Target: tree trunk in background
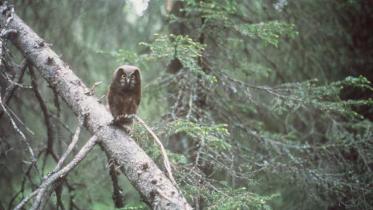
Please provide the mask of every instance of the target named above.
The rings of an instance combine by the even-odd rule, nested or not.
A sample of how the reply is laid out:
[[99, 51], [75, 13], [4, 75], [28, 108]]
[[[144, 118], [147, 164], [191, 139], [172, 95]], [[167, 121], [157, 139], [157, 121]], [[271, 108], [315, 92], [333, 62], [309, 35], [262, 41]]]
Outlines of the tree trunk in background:
[[[204, 82], [205, 82], [201, 75], [198, 75], [196, 81], [192, 80], [186, 81], [194, 84], [188, 84], [182, 87], [177, 83], [178, 79], [168, 89], [168, 93], [176, 98], [176, 102], [172, 99], [168, 101], [171, 105], [176, 104], [175, 111], [176, 118], [179, 118], [193, 121], [202, 122], [204, 119], [204, 111], [208, 111], [207, 96]], [[195, 42], [199, 42], [201, 44], [205, 44], [205, 36], [204, 31], [199, 30], [204, 23], [205, 19], [197, 14], [191, 17], [186, 14], [183, 10], [185, 7], [185, 2], [181, 1], [167, 1], [166, 8], [170, 13], [180, 19], [169, 24], [169, 30], [170, 34], [185, 36], [192, 38]], [[212, 173], [212, 165], [198, 158], [198, 154], [201, 146], [201, 142], [191, 138], [183, 133], [178, 133], [170, 137], [170, 146], [173, 151], [187, 155], [191, 160], [191, 162], [195, 162], [197, 167], [207, 176]], [[175, 57], [170, 62], [167, 68], [168, 73], [174, 74], [176, 76], [184, 66], [177, 56], [177, 51], [175, 48]], [[211, 71], [208, 66], [203, 53], [196, 62], [197, 62], [202, 71], [207, 74]], [[193, 207], [198, 210], [200, 209], [204, 209], [205, 203], [201, 196], [196, 195], [193, 200]], [[194, 105], [190, 108], [190, 101]], [[187, 72], [190, 69], [186, 69]]]
[[[352, 40], [350, 44], [351, 53], [352, 55], [351, 64], [348, 68], [348, 72], [346, 72], [346, 75], [360, 76], [361, 75], [365, 77], [373, 84], [373, 39], [372, 41], [373, 33], [373, 1], [369, 0], [363, 0], [358, 3], [358, 10], [350, 11], [346, 11], [347, 15], [347, 21], [345, 24], [346, 30], [351, 34]], [[342, 98], [347, 100], [350, 99], [358, 100], [359, 99], [366, 99], [373, 98], [373, 92], [368, 90], [362, 90], [358, 88], [345, 88], [342, 94]], [[358, 112], [368, 119], [373, 121], [373, 110], [369, 105], [359, 107], [356, 111]]]

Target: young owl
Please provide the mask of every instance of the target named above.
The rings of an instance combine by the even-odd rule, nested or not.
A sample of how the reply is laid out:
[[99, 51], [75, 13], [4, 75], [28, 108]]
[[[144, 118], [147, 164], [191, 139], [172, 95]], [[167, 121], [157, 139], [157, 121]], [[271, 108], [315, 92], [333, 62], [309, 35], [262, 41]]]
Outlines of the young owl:
[[130, 117], [132, 114], [136, 114], [140, 102], [141, 96], [141, 84], [140, 71], [138, 67], [134, 66], [126, 65], [122, 65], [115, 70], [108, 94], [108, 102], [110, 110], [114, 118], [114, 124], [118, 125], [122, 125], [129, 126], [132, 122], [132, 118]]

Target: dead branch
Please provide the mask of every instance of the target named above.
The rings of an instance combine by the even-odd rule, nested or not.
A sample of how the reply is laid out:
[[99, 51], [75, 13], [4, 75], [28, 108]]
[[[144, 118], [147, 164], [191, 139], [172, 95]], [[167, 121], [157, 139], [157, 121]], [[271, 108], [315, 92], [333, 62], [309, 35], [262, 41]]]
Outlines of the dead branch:
[[71, 152], [77, 143], [78, 142], [81, 128], [81, 125], [79, 125], [76, 130], [75, 132], [72, 140], [64, 154], [62, 155], [57, 164], [55, 168], [52, 173], [54, 173], [58, 171], [62, 166], [64, 162], [67, 157]]
[[0, 97], [0, 105], [4, 112], [6, 113], [10, 120], [13, 127], [16, 131], [22, 138], [22, 139], [26, 145], [30, 153], [31, 157], [31, 164], [34, 164], [36, 161], [35, 153], [34, 152], [29, 141], [26, 137], [24, 133], [19, 129], [17, 125], [13, 119], [11, 115], [6, 108], [2, 101], [1, 96]]
[[14, 67], [17, 68], [16, 74], [14, 77], [13, 82], [8, 86], [4, 95], [4, 99], [3, 99], [5, 104], [8, 104], [13, 94], [19, 86], [18, 84], [20, 84], [23, 78], [23, 76], [27, 66], [27, 62], [25, 59], [20, 65], [19, 67]]
[[43, 97], [42, 97], [38, 88], [38, 87], [35, 74], [32, 65], [28, 66], [30, 76], [31, 78], [31, 85], [33, 90], [41, 109], [43, 114], [47, 132], [47, 149], [45, 154], [44, 159], [50, 154], [56, 160], [58, 159], [56, 154], [54, 153], [53, 146], [54, 145], [53, 132], [52, 125], [51, 125], [49, 112], [46, 104], [44, 101]]
[[50, 186], [58, 179], [60, 179], [67, 176], [67, 174], [79, 164], [87, 155], [93, 148], [96, 145], [97, 141], [97, 137], [93, 135], [81, 149], [71, 162], [70, 162], [64, 167], [62, 169], [55, 173], [53, 173], [46, 178], [44, 180], [40, 186], [34, 191], [26, 197], [16, 206], [14, 210], [18, 210], [22, 208], [29, 200], [35, 196], [36, 196], [36, 199], [32, 207], [32, 209], [39, 209], [39, 207], [42, 201], [43, 197]]
[[[12, 97], [14, 93], [19, 86], [18, 84], [20, 84], [23, 78], [23, 76], [27, 66], [27, 62], [28, 61], [24, 60], [16, 72], [13, 80], [7, 88], [3, 98], [3, 102], [5, 105], [9, 104], [10, 100]], [[4, 112], [1, 109], [0, 114], [0, 118], [1, 118]], [[15, 68], [17, 68], [16, 66]]]
[[[18, 197], [20, 193], [21, 194], [23, 195], [25, 191], [25, 186], [28, 179], [32, 187], [36, 187], [37, 185], [33, 183], [32, 179], [31, 178], [31, 174], [30, 174], [33, 168], [37, 168], [33, 166], [35, 165], [29, 165], [24, 175], [21, 185], [21, 189], [16, 193], [15, 194], [11, 199], [8, 205], [8, 209], [10, 210], [11, 208], [12, 210], [13, 204]], [[39, 151], [37, 156], [37, 160], [39, 159], [43, 151]], [[35, 172], [39, 173], [38, 171]]]

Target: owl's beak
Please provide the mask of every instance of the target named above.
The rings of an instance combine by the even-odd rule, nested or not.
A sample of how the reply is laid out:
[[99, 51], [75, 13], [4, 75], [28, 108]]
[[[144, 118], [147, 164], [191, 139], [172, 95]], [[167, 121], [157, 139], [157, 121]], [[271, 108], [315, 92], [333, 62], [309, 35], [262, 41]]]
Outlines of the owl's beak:
[[129, 84], [130, 82], [130, 78], [126, 78], [126, 83]]

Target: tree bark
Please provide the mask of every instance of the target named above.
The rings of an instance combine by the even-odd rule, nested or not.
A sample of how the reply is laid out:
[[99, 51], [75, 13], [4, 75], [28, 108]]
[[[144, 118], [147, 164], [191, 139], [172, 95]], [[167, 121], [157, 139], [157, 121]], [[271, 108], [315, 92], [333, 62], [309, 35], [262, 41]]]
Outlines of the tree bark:
[[[6, 27], [6, 30], [14, 30], [18, 33], [10, 38], [12, 42], [22, 53], [29, 62], [36, 67], [41, 74], [65, 101], [71, 108], [77, 117], [84, 119], [84, 125], [92, 134], [97, 136], [101, 140], [103, 147], [109, 155], [117, 160], [121, 167], [121, 169], [135, 187], [142, 195], [146, 202], [154, 209], [191, 209], [185, 198], [156, 165], [152, 159], [122, 130], [110, 125], [112, 118], [111, 114], [107, 111], [104, 105], [99, 103], [97, 98], [91, 95], [91, 91], [87, 87], [59, 57], [49, 46], [45, 41], [41, 38], [15, 14], [6, 2], [0, 1], [0, 22], [1, 28]], [[12, 16], [11, 20], [6, 25], [7, 19]]]

